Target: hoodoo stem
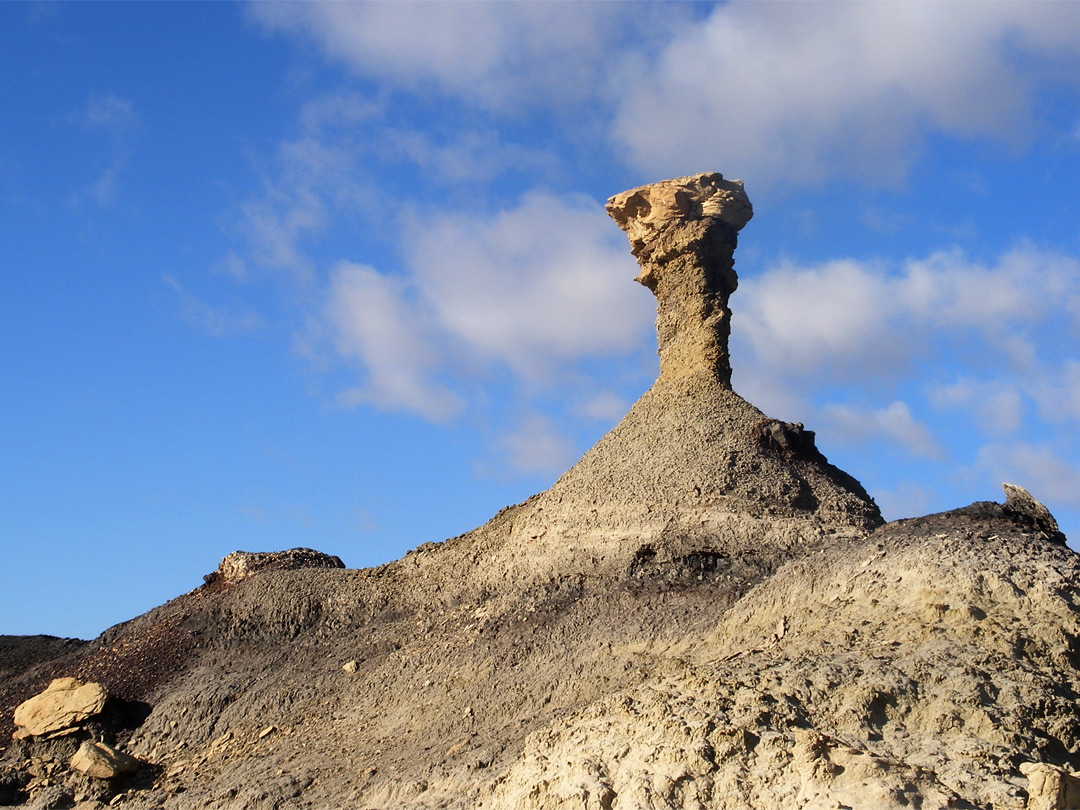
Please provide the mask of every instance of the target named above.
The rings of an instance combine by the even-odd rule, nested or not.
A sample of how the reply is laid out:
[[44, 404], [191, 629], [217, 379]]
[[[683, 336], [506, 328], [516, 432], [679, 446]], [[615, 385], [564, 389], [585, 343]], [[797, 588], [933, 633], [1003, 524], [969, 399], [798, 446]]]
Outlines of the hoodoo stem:
[[636, 280], [652, 290], [658, 301], [657, 324], [661, 380], [707, 372], [730, 387], [731, 371], [728, 347], [730, 328], [729, 295], [738, 287], [733, 258], [739, 230], [752, 218], [752, 207], [739, 180], [727, 181], [718, 173], [708, 173], [660, 182], [627, 191], [612, 197], [605, 208], [629, 238], [632, 252], [642, 269]]

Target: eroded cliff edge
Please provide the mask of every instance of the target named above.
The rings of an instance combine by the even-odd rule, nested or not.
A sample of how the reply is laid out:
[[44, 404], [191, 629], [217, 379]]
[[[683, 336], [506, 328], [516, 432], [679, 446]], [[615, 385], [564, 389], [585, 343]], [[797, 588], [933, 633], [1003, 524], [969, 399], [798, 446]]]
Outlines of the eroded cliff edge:
[[[116, 695], [153, 708], [119, 743], [153, 767], [140, 781], [116, 782], [85, 800], [137, 808], [443, 807], [592, 808], [1047, 807], [1068, 789], [1079, 744], [1080, 569], [1045, 512], [1028, 495], [887, 526], [859, 482], [829, 464], [805, 428], [770, 419], [731, 390], [727, 344], [737, 236], [753, 213], [741, 183], [712, 173], [666, 181], [619, 194], [608, 205], [642, 267], [638, 279], [656, 295], [660, 377], [615, 428], [549, 489], [460, 537], [420, 547], [401, 560], [370, 570], [260, 568], [247, 577], [223, 577], [32, 669], [23, 690], [55, 673], [101, 680]], [[48, 754], [22, 743], [8, 751], [9, 764]]]

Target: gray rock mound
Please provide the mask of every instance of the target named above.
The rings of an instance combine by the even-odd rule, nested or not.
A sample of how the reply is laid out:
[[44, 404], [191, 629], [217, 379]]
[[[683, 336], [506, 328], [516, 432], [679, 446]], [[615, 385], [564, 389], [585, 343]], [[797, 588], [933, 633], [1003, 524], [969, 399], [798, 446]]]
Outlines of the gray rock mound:
[[862, 541], [790, 562], [734, 606], [711, 633], [692, 643], [662, 676], [609, 697], [530, 737], [519, 760], [495, 782], [484, 807], [557, 807], [570, 796], [596, 797], [597, 806], [737, 808], [792, 807], [944, 808], [949, 807], [1028, 808], [1028, 772], [1038, 772], [1066, 789], [1080, 744], [1080, 657], [1080, 564], [1072, 551], [1051, 545], [1003, 505], [984, 503], [940, 515], [886, 525]]

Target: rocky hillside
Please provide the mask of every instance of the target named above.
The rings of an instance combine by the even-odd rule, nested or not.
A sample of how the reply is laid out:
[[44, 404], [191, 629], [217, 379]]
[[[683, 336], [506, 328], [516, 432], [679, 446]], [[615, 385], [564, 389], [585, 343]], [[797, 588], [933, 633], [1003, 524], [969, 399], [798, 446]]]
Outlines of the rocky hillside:
[[[1022, 489], [1009, 486], [1004, 504], [982, 503], [938, 515], [884, 525], [876, 506], [856, 480], [829, 464], [805, 427], [770, 419], [731, 390], [727, 347], [737, 234], [753, 214], [741, 183], [706, 174], [646, 186], [614, 197], [607, 206], [642, 266], [638, 280], [656, 294], [661, 376], [620, 423], [551, 487], [460, 538], [424, 545], [385, 567], [357, 571], [307, 549], [268, 555], [230, 555], [202, 587], [85, 643], [36, 638], [0, 640], [0, 710], [6, 747], [0, 763], [0, 801], [33, 807], [222, 808], [748, 808], [1080, 808], [1073, 773], [1080, 744], [1080, 569], [1049, 513]], [[103, 685], [111, 697], [99, 710], [50, 732], [30, 728], [22, 703], [60, 676]], [[93, 776], [82, 763], [93, 743], [138, 759], [134, 772]]]

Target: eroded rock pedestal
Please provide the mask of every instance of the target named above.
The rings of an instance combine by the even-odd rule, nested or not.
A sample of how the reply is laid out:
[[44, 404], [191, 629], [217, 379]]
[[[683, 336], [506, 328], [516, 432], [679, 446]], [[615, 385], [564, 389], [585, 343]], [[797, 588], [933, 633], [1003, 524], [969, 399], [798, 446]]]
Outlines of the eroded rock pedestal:
[[733, 256], [739, 230], [752, 218], [752, 207], [740, 180], [725, 180], [720, 173], [705, 173], [648, 185], [618, 194], [608, 201], [607, 211], [629, 237], [631, 250], [642, 268], [637, 280], [654, 292], [658, 303], [657, 326], [662, 379], [697, 373], [713, 373], [720, 382], [730, 385], [731, 373], [728, 351], [731, 318], [727, 300], [738, 285]]

